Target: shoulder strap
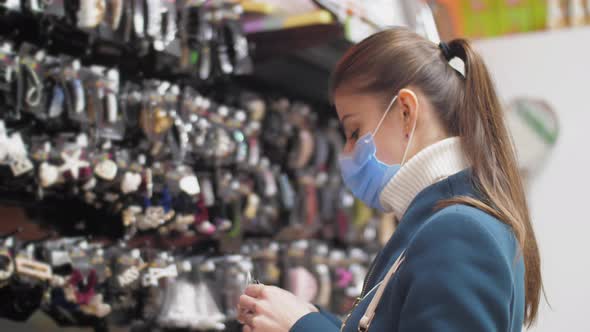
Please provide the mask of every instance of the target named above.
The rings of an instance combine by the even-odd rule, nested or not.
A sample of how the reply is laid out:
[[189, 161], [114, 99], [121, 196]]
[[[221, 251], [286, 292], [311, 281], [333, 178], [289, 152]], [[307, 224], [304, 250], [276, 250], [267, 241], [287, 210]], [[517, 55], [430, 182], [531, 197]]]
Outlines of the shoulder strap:
[[395, 274], [405, 259], [405, 249], [399, 256], [391, 268], [388, 272], [379, 286], [367, 309], [362, 317], [359, 322], [358, 331], [363, 332], [367, 331], [374, 317], [376, 309], [386, 288], [388, 283]]
[[[367, 309], [364, 314], [359, 321], [358, 332], [365, 332], [368, 330], [371, 323], [374, 317], [376, 309], [386, 288], [388, 283], [395, 274], [405, 259], [405, 254], [407, 249], [404, 249], [388, 272], [379, 286]], [[431, 215], [430, 221], [422, 225], [415, 233], [410, 240], [406, 248], [409, 248], [412, 244], [415, 238], [425, 226], [429, 224], [433, 220]]]

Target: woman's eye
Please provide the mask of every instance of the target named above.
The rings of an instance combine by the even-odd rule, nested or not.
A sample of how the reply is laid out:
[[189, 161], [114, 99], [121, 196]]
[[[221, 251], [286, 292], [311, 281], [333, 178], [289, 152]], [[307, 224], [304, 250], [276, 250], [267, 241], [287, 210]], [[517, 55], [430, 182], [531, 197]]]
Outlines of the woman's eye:
[[349, 139], [353, 140], [357, 140], [359, 135], [359, 129], [356, 129], [356, 130], [352, 132], [349, 138]]

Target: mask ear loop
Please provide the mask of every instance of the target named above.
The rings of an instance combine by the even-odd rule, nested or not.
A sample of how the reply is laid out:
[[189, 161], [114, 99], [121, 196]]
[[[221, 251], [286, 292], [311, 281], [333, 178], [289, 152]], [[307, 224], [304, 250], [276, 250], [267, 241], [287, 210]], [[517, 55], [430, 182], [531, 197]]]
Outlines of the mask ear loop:
[[412, 132], [411, 130], [409, 141], [403, 156], [402, 161], [400, 165], [404, 165], [406, 160], [407, 154], [409, 150], [414, 137], [414, 134], [417, 124], [419, 105], [419, 103], [416, 110], [416, 118], [413, 127]]
[[375, 129], [372, 134], [373, 138], [374, 137], [380, 128], [382, 123], [384, 120], [386, 116], [391, 109], [393, 104], [394, 104], [398, 97], [397, 93], [392, 99], [383, 115], [378, 123], [377, 127]]

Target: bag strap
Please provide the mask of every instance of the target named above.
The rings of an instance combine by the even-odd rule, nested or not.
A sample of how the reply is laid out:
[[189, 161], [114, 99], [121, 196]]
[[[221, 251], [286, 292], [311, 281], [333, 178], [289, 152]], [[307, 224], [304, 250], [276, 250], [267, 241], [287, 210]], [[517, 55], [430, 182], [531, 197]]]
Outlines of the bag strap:
[[365, 332], [368, 330], [371, 323], [375, 315], [376, 309], [386, 288], [388, 283], [398, 270], [401, 265], [405, 259], [405, 249], [398, 257], [393, 265], [386, 275], [381, 283], [378, 288], [375, 294], [362, 317], [359, 322], [358, 331], [361, 332]]

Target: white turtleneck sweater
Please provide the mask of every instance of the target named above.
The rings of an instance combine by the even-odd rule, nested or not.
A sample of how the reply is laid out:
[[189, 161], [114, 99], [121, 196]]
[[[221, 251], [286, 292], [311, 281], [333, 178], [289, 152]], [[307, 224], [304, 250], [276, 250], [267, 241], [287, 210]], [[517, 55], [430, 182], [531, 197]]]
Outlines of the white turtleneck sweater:
[[418, 153], [405, 163], [398, 172], [385, 186], [380, 196], [380, 204], [388, 211], [392, 211], [398, 220], [401, 220], [411, 202], [421, 191], [435, 183], [461, 171], [469, 167], [469, 165], [463, 153], [461, 146], [461, 142], [459, 137], [452, 137], [440, 141], [429, 146]]

